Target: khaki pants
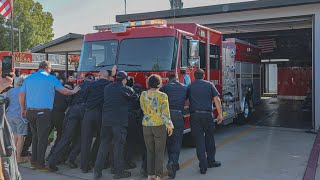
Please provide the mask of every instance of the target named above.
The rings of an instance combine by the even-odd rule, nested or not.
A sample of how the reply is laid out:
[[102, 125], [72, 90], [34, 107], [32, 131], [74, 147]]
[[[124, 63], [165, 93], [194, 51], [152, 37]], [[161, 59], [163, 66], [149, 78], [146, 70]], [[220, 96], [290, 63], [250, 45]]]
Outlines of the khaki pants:
[[155, 175], [161, 177], [163, 174], [163, 165], [166, 142], [167, 135], [166, 128], [163, 124], [162, 126], [143, 126], [143, 130], [144, 138], [147, 150], [147, 167], [148, 175]]

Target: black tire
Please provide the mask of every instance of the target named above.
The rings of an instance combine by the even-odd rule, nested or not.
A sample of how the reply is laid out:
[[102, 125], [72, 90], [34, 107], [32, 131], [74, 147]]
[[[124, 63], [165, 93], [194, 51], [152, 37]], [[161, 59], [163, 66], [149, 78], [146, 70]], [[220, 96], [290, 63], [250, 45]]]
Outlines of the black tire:
[[195, 148], [196, 146], [196, 144], [194, 138], [191, 133], [192, 132], [184, 134], [183, 139], [183, 145], [189, 147]]

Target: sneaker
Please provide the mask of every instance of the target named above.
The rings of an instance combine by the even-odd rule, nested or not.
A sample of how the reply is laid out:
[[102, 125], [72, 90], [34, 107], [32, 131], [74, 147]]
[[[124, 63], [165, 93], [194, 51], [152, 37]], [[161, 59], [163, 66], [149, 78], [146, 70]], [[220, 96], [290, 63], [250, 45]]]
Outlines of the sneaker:
[[122, 171], [118, 173], [116, 173], [113, 177], [113, 179], [118, 179], [127, 178], [131, 176], [131, 172], [127, 171]]
[[102, 172], [100, 172], [94, 171], [94, 178], [97, 179], [101, 178], [102, 176]]
[[37, 165], [38, 165], [37, 161], [32, 161], [31, 159], [30, 163], [31, 165], [31, 169], [36, 169]]
[[221, 165], [222, 164], [218, 161], [214, 161], [213, 163], [208, 163], [208, 168], [220, 167]]

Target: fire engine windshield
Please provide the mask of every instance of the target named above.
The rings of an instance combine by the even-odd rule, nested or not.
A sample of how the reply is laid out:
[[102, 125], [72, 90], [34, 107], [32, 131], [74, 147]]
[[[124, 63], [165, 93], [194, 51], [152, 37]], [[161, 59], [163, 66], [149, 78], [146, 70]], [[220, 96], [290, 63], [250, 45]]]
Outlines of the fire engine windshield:
[[97, 69], [98, 66], [100, 71], [102, 68], [103, 70], [104, 66], [109, 69], [111, 68], [107, 66], [115, 64], [116, 57], [118, 48], [118, 41], [116, 40], [110, 40], [106, 41], [86, 42], [83, 44], [81, 58], [79, 67], [79, 71], [93, 71]]
[[[177, 47], [177, 42], [175, 37], [154, 37], [152, 38], [145, 38], [127, 39], [123, 40], [120, 44], [119, 59], [118, 58], [119, 69], [126, 71], [168, 71], [173, 69], [175, 63]], [[125, 66], [125, 64], [133, 64], [136, 66]]]

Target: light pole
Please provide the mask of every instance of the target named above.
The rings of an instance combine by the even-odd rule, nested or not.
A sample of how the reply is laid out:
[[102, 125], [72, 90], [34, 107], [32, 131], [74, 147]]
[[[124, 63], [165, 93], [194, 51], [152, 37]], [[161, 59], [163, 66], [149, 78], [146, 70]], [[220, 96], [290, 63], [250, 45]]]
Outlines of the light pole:
[[[20, 28], [13, 28], [13, 31], [18, 31], [19, 41], [19, 52], [21, 52], [21, 33]], [[5, 28], [10, 29], [12, 28], [10, 27], [6, 27], [5, 25]]]
[[125, 14], [127, 14], [126, 11], [126, 0], [124, 0], [125, 10]]
[[13, 28], [14, 31], [18, 31], [19, 41], [19, 52], [21, 52], [21, 33], [20, 28]]

